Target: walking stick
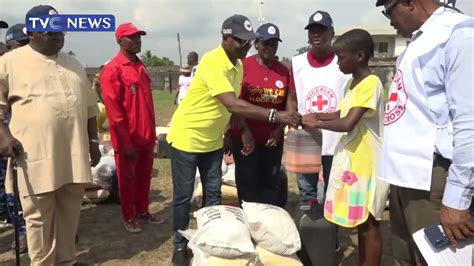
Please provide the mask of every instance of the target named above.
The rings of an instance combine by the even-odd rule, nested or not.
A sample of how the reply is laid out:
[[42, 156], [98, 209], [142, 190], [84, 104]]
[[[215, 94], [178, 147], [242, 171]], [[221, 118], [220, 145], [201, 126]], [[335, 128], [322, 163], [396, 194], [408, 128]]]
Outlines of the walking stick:
[[17, 178], [17, 160], [13, 158], [12, 159], [12, 170], [13, 197], [13, 201], [14, 215], [13, 220], [14, 224], [15, 242], [15, 247], [16, 265], [19, 266], [20, 264], [20, 253], [19, 232], [19, 214], [18, 216], [19, 205], [18, 200], [19, 202], [19, 196]]

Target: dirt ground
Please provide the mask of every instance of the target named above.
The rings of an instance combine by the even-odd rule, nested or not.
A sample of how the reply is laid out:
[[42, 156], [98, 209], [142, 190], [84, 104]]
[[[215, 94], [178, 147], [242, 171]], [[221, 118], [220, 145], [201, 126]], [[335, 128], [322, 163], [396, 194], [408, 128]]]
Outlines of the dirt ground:
[[[172, 247], [171, 207], [172, 189], [169, 159], [158, 159], [155, 163], [155, 168], [159, 174], [152, 180], [151, 203], [151, 212], [161, 214], [166, 220], [163, 225], [145, 225], [141, 234], [131, 234], [125, 231], [121, 221], [119, 205], [112, 203], [95, 205], [87, 204], [83, 205], [79, 229], [79, 241], [77, 247], [77, 257], [78, 261], [94, 265], [171, 265]], [[338, 255], [338, 265], [357, 265], [357, 234], [355, 230], [341, 229], [339, 235], [342, 251]], [[13, 229], [1, 229], [0, 234], [0, 265], [14, 265], [15, 260], [13, 252], [9, 249], [14, 237]], [[384, 245], [384, 252], [382, 265], [387, 265], [391, 263], [390, 259], [389, 228], [387, 220], [388, 213], [382, 225]], [[289, 176], [289, 201], [287, 208], [290, 213], [294, 214], [296, 207], [297, 192], [296, 181], [293, 175]], [[27, 255], [21, 255], [22, 266], [30, 263]]]
[[[82, 209], [79, 231], [79, 240], [77, 246], [77, 257], [78, 261], [92, 265], [171, 265], [172, 247], [171, 205], [172, 195], [172, 186], [169, 159], [156, 159], [154, 167], [154, 176], [152, 180], [151, 205], [150, 211], [162, 215], [165, 219], [165, 223], [161, 225], [144, 225], [142, 233], [138, 234], [131, 234], [125, 231], [121, 220], [120, 205], [112, 203], [96, 205], [92, 204], [85, 204]], [[341, 251], [336, 258], [339, 265], [358, 265], [357, 234], [356, 230], [340, 229], [338, 236], [341, 246]], [[176, 107], [172, 102], [174, 95], [154, 90], [155, 114], [159, 127], [167, 125]], [[7, 229], [0, 229], [0, 265], [14, 265], [15, 257], [10, 248], [15, 236], [12, 228]], [[384, 252], [381, 265], [391, 265], [388, 216], [388, 211], [382, 224]], [[289, 176], [289, 201], [286, 208], [291, 215], [295, 216], [297, 201], [297, 186], [294, 174]], [[30, 263], [27, 254], [21, 256], [21, 264], [26, 266]]]

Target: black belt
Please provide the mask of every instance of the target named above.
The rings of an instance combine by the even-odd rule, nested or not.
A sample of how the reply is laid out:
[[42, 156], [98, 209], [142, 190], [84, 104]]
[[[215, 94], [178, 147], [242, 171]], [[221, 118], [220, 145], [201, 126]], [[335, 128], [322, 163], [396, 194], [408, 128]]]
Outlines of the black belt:
[[438, 166], [439, 166], [445, 169], [446, 170], [448, 170], [452, 162], [451, 161], [451, 160], [445, 158], [440, 155], [441, 154], [434, 153], [433, 156], [433, 167]]

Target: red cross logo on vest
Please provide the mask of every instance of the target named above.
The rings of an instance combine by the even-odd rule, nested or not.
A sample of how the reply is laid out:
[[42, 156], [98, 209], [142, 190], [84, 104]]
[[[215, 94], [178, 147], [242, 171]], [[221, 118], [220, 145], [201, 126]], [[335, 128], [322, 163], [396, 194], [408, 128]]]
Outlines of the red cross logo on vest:
[[405, 112], [408, 98], [404, 85], [403, 79], [403, 75], [401, 71], [402, 70], [398, 70], [393, 79], [392, 83], [390, 87], [388, 101], [385, 110], [384, 125], [389, 125], [394, 123], [402, 117]]
[[398, 94], [396, 93], [391, 93], [389, 97], [389, 100], [387, 101], [392, 102], [397, 102], [398, 98]]
[[317, 111], [321, 112], [326, 105], [328, 105], [328, 100], [323, 99], [323, 97], [322, 95], [318, 95], [317, 98], [317, 100], [312, 102], [312, 106], [315, 107], [317, 107]]
[[305, 105], [306, 113], [325, 112], [335, 112], [337, 105], [337, 100], [336, 95], [333, 90], [327, 87], [323, 86], [319, 86], [312, 89], [307, 95], [305, 101]]

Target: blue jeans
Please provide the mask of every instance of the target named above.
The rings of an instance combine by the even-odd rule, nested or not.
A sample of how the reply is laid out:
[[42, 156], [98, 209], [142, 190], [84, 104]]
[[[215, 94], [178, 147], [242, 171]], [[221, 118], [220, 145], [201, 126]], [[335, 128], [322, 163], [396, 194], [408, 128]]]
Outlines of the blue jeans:
[[7, 160], [0, 157], [0, 215], [1, 219], [6, 218], [7, 222], [11, 223], [14, 227], [16, 220], [16, 216], [18, 216], [19, 226], [19, 234], [22, 235], [26, 234], [26, 230], [25, 221], [23, 217], [21, 206], [20, 202], [18, 200], [18, 209], [16, 214], [14, 208], [14, 199], [13, 194], [5, 194], [5, 180], [6, 174]]
[[171, 146], [171, 162], [173, 185], [173, 229], [175, 233], [174, 244], [175, 248], [181, 248], [186, 247], [187, 241], [177, 230], [187, 230], [189, 223], [190, 202], [193, 193], [196, 171], [197, 167], [200, 173], [203, 190], [203, 206], [208, 206], [219, 205], [221, 202], [222, 167], [223, 153], [223, 149], [205, 153], [191, 153], [179, 150]]
[[7, 219], [7, 222], [9, 219], [6, 199], [5, 186], [5, 180], [7, 164], [7, 160], [3, 158], [0, 158], [0, 220]]
[[[306, 203], [309, 201], [316, 201], [318, 198], [318, 191], [317, 186], [318, 188], [319, 173], [311, 173], [307, 174], [297, 174], [297, 181], [299, 189], [300, 197], [300, 203]], [[331, 171], [333, 156], [328, 156], [324, 155], [322, 158], [322, 164], [324, 184], [324, 197], [327, 190], [329, 180], [329, 176]]]
[[[7, 196], [5, 192], [5, 183], [7, 167], [7, 162], [8, 162], [7, 158], [0, 157], [0, 220], [2, 220], [6, 218], [7, 222], [10, 222], [10, 217], [8, 213], [7, 204]], [[5, 127], [8, 127], [11, 115], [11, 112], [8, 112], [5, 117], [4, 121], [0, 121], [0, 123], [3, 123]]]

